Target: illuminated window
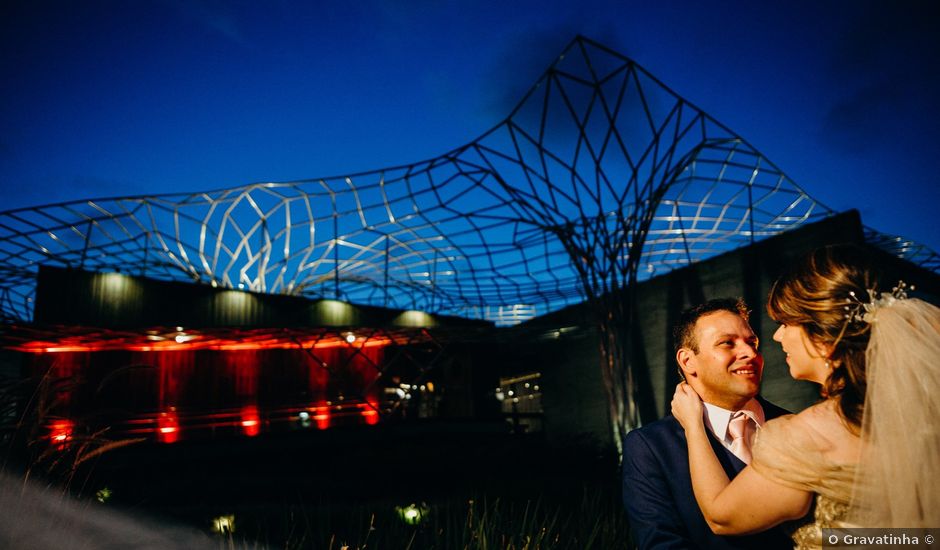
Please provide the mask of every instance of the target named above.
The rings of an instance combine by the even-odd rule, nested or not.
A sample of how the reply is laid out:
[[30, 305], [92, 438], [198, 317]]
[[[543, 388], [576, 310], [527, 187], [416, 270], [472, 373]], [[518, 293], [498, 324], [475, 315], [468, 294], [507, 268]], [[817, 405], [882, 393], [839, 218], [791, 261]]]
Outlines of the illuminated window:
[[500, 401], [502, 411], [507, 421], [511, 423], [515, 433], [528, 433], [541, 431], [543, 414], [541, 399], [540, 373], [529, 373], [522, 375], [500, 379], [500, 385], [495, 392], [496, 399]]

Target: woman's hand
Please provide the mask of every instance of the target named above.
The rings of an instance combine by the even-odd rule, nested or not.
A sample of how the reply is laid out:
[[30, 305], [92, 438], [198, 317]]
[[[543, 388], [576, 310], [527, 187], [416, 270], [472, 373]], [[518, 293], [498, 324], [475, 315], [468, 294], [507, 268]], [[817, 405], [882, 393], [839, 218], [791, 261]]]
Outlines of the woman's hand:
[[672, 413], [686, 431], [694, 427], [700, 427], [704, 425], [703, 420], [703, 405], [701, 400], [697, 393], [686, 382], [682, 382], [677, 385], [671, 404], [671, 409]]

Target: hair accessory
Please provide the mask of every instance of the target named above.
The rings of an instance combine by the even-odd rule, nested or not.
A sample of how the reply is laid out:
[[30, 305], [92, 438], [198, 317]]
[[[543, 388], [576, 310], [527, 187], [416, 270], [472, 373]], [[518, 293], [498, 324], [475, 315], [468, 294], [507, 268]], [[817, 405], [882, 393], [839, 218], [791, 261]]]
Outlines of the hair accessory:
[[880, 293], [868, 288], [869, 302], [863, 302], [857, 297], [855, 291], [850, 291], [849, 296], [846, 300], [847, 304], [844, 308], [846, 312], [844, 317], [850, 322], [859, 322], [872, 323], [875, 319], [874, 315], [878, 309], [889, 306], [899, 300], [907, 299], [907, 290], [916, 290], [913, 285], [908, 286], [904, 281], [899, 281], [898, 285], [892, 288], [891, 292]]

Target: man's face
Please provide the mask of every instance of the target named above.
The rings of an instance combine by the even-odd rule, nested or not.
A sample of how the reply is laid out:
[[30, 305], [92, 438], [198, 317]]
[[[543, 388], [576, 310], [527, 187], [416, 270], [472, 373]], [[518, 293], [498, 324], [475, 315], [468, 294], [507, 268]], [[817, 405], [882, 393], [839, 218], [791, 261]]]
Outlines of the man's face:
[[758, 350], [758, 339], [748, 324], [740, 315], [727, 311], [717, 311], [702, 316], [697, 320], [693, 333], [698, 346], [698, 353], [685, 347], [679, 350], [677, 358], [688, 382], [704, 401], [729, 410], [737, 410], [759, 392], [764, 360]]

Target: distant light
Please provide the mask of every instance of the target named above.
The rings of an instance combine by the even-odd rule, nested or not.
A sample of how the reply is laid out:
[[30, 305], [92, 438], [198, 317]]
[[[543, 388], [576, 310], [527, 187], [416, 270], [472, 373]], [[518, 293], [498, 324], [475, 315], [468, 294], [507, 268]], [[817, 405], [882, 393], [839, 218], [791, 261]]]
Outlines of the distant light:
[[219, 534], [224, 534], [233, 533], [235, 530], [235, 519], [234, 515], [226, 515], [224, 516], [220, 516], [212, 519], [211, 522], [212, 532]]
[[427, 389], [428, 391], [433, 393], [434, 391], [434, 387], [433, 383], [429, 381], [427, 384]]
[[178, 326], [175, 328], [176, 332], [182, 332], [184, 331], [184, 327], [180, 326]]
[[317, 424], [317, 428], [322, 430], [328, 428], [330, 424], [330, 415], [328, 409], [322, 410], [322, 409], [313, 417]]
[[161, 412], [157, 419], [158, 429], [158, 441], [165, 443], [173, 443], [179, 440], [179, 427], [178, 418], [175, 411], [171, 410], [167, 412]]
[[107, 487], [104, 487], [96, 492], [96, 498], [99, 502], [104, 503], [109, 500], [112, 494], [111, 490]]
[[185, 335], [181, 334], [179, 336], [178, 334], [175, 338], [176, 343], [184, 343], [187, 339]]
[[334, 300], [321, 300], [317, 305], [317, 317], [323, 322], [328, 325], [335, 326], [351, 326], [356, 324], [356, 309], [352, 305], [345, 302]]
[[61, 445], [70, 439], [71, 439], [74, 427], [74, 423], [70, 420], [64, 419], [55, 421], [49, 426], [50, 434], [50, 438], [52, 442]]
[[242, 408], [241, 413], [241, 424], [244, 434], [250, 437], [257, 436], [260, 432], [260, 418], [257, 406], [253, 405], [249, 405]]
[[361, 416], [362, 416], [366, 424], [371, 425], [376, 425], [379, 421], [379, 414], [376, 408], [378, 403], [369, 403], [362, 406]]
[[[429, 327], [434, 326], [436, 322], [433, 316], [424, 312], [416, 310], [408, 310], [403, 312], [391, 322], [395, 326], [420, 327]], [[430, 283], [430, 281], [425, 282]]]
[[514, 396], [514, 391], [512, 390], [510, 390], [507, 392], [510, 397]]
[[124, 276], [117, 272], [112, 272], [110, 273], [103, 273], [100, 275], [105, 289], [111, 291], [121, 291], [128, 282], [128, 279]]
[[396, 506], [395, 509], [402, 521], [409, 525], [416, 525], [425, 519], [429, 513], [429, 509], [427, 505], [423, 503], [420, 506], [413, 503], [407, 506], [401, 507]]
[[345, 338], [346, 342], [350, 344], [354, 343], [356, 340], [356, 335], [352, 333], [348, 333]]

